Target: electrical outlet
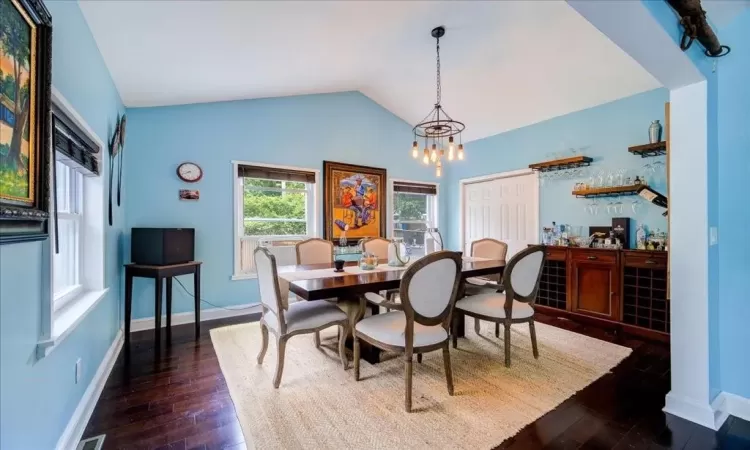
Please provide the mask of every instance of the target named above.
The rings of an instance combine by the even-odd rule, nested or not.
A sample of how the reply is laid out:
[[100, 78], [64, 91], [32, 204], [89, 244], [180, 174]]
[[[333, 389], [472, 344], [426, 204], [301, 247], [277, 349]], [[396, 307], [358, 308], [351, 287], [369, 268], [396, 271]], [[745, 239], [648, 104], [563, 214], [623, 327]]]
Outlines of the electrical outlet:
[[75, 365], [75, 384], [78, 384], [82, 374], [82, 359], [78, 358]]
[[714, 226], [710, 228], [710, 244], [711, 246], [719, 244], [718, 243], [718, 228]]

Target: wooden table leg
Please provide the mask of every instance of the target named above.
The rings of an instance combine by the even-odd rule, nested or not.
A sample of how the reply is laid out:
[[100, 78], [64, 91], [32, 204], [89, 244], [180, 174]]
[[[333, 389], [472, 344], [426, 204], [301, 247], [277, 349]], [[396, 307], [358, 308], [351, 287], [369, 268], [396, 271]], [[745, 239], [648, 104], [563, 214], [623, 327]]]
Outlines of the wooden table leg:
[[129, 343], [130, 337], [131, 320], [132, 304], [132, 291], [133, 277], [126, 268], [125, 281], [125, 315], [124, 319], [125, 337], [125, 344]]
[[[457, 309], [454, 309], [453, 314], [455, 323], [452, 328], [456, 333], [456, 337], [465, 337], [465, 315]], [[465, 282], [466, 281], [462, 280], [457, 294], [457, 299], [462, 299], [465, 295]]]
[[157, 343], [160, 341], [161, 317], [162, 317], [162, 277], [157, 276], [155, 279], [155, 321], [154, 336]]
[[[369, 309], [372, 315], [379, 314], [379, 308], [377, 305], [369, 304], [363, 298], [358, 301], [350, 302], [353, 303], [358, 304], [358, 312], [349, 316], [352, 320], [351, 327], [353, 334], [354, 325], [366, 315], [366, 310]], [[360, 357], [371, 364], [376, 364], [380, 362], [380, 358], [381, 350], [378, 348], [360, 339]], [[346, 347], [353, 351], [353, 340], [352, 336], [348, 336], [346, 343]]]
[[200, 335], [200, 270], [200, 265], [196, 265], [194, 275], [194, 296], [195, 318], [195, 338], [198, 339]]
[[171, 336], [171, 325], [172, 303], [172, 277], [166, 277], [165, 281], [166, 283], [166, 333], [168, 340]]

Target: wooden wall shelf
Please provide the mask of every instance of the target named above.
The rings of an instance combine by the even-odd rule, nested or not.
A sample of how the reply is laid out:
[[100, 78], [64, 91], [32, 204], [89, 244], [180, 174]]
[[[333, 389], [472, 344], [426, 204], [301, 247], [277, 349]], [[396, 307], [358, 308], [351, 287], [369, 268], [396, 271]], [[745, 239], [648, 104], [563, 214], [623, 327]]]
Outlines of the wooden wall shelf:
[[635, 184], [637, 185], [625, 186], [592, 188], [580, 190], [575, 190], [571, 193], [579, 198], [606, 197], [610, 197], [632, 195], [636, 195], [639, 188], [645, 184]]
[[652, 157], [667, 154], [667, 141], [662, 141], [657, 143], [629, 147], [628, 150], [631, 153], [635, 155], [639, 155], [644, 158], [647, 157]]
[[542, 162], [529, 165], [529, 168], [536, 171], [545, 172], [570, 169], [580, 167], [589, 166], [593, 159], [585, 156], [577, 156], [573, 157]]

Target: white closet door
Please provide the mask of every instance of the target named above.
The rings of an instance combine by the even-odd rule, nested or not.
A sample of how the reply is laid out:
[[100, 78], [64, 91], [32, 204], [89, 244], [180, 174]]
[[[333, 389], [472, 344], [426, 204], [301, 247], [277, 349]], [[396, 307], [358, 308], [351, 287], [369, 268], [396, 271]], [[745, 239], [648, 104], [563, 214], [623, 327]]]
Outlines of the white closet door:
[[488, 237], [508, 243], [508, 259], [513, 255], [527, 246], [538, 242], [538, 181], [534, 174], [520, 176], [500, 177], [495, 179], [464, 185], [464, 241], [466, 254], [470, 253], [471, 242]]

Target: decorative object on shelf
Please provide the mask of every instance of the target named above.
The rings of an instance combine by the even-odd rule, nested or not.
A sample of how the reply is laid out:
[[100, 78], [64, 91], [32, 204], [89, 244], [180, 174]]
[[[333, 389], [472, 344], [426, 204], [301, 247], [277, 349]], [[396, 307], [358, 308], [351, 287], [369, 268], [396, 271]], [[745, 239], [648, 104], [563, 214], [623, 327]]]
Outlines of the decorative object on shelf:
[[179, 196], [180, 200], [199, 200], [200, 196], [200, 190], [180, 189], [179, 192]]
[[198, 164], [190, 162], [182, 162], [177, 168], [176, 172], [178, 177], [183, 181], [189, 183], [194, 183], [199, 181], [202, 179], [203, 173], [202, 168]]
[[5, 70], [4, 78], [10, 93], [0, 93], [3, 107], [8, 112], [0, 137], [0, 243], [6, 243], [47, 239], [48, 234], [47, 225], [49, 215], [50, 189], [50, 134], [51, 35], [52, 29], [50, 15], [41, 1], [28, 1], [0, 0], [0, 65]]
[[346, 236], [346, 232], [348, 229], [348, 225], [345, 225], [345, 229], [344, 230], [343, 229], [339, 238], [339, 246], [342, 247], [346, 247], [348, 243], [348, 240]]
[[[436, 165], [436, 176], [440, 177], [442, 173], [442, 161], [446, 154], [449, 161], [456, 159], [463, 160], [465, 156], [461, 133], [465, 129], [465, 125], [461, 122], [454, 120], [446, 113], [441, 104], [441, 76], [440, 53], [440, 38], [445, 35], [445, 28], [441, 26], [433, 29], [430, 34], [436, 39], [436, 74], [436, 85], [437, 91], [436, 102], [432, 110], [421, 122], [414, 126], [413, 130], [414, 140], [412, 144], [411, 155], [415, 160], [419, 157], [419, 139], [424, 137], [423, 161], [426, 165], [432, 163]], [[457, 146], [454, 138], [459, 137]]]
[[649, 144], [655, 144], [661, 142], [662, 132], [662, 126], [659, 120], [654, 120], [649, 127]]
[[636, 233], [636, 245], [637, 249], [642, 250], [646, 250], [646, 234], [647, 234], [646, 230], [645, 225], [642, 224], [637, 227]]
[[[668, 208], [668, 201], [667, 197], [661, 194], [648, 186], [644, 185], [640, 185], [638, 188], [637, 193], [639, 196], [645, 199], [649, 202], [662, 207], [666, 209]], [[666, 217], [669, 211], [665, 211], [662, 215]]]
[[655, 143], [636, 146], [629, 147], [628, 150], [631, 154], [638, 155], [644, 158], [648, 157], [652, 157], [661, 155], [665, 155], [667, 151], [667, 141], [660, 141]]
[[344, 232], [348, 238], [359, 239], [363, 238], [384, 237], [386, 228], [387, 195], [385, 190], [387, 177], [385, 169], [333, 162], [324, 161], [324, 201], [323, 205], [324, 213], [325, 238], [332, 241], [339, 239]]
[[602, 187], [589, 187], [586, 189], [576, 190], [571, 193], [579, 198], [606, 197], [614, 197], [638, 194], [638, 190], [647, 185], [641, 184], [633, 184], [635, 185], [624, 186]]
[[638, 177], [640, 176], [636, 176], [636, 177], [633, 184], [636, 185], [641, 185], [642, 183], [641, 179]]
[[402, 267], [409, 263], [410, 259], [407, 255], [407, 248], [404, 243], [403, 238], [393, 238], [388, 245], [388, 265], [396, 267]]

